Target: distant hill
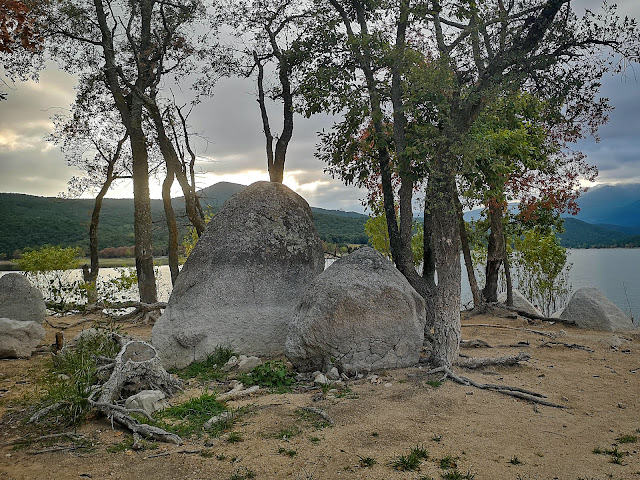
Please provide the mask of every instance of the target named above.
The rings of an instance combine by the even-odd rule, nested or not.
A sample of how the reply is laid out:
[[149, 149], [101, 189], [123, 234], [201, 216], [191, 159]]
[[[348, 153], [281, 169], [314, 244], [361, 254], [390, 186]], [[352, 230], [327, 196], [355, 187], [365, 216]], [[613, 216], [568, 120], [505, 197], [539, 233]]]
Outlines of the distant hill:
[[578, 199], [580, 211], [576, 218], [581, 221], [593, 224], [603, 224], [619, 226], [633, 227], [636, 233], [640, 233], [640, 184], [617, 184], [615, 185], [605, 185], [597, 186], [589, 190]]
[[[11, 257], [16, 250], [39, 247], [48, 244], [66, 246], [78, 246], [88, 251], [88, 227], [94, 201], [90, 199], [65, 199], [6, 193], [0, 193], [0, 256]], [[133, 199], [105, 199], [101, 213], [99, 232], [99, 249], [110, 247], [129, 246], [134, 245], [133, 214]], [[318, 209], [312, 209], [317, 228], [322, 240], [335, 243], [367, 243], [367, 238], [364, 232], [364, 223], [368, 217], [357, 213]], [[222, 182], [200, 190], [203, 206], [210, 206], [215, 213], [229, 197], [246, 187], [242, 185]], [[167, 253], [168, 237], [162, 200], [151, 200], [153, 224], [154, 255], [163, 255]], [[188, 221], [184, 212], [184, 197], [173, 199], [181, 238], [187, 233]]]

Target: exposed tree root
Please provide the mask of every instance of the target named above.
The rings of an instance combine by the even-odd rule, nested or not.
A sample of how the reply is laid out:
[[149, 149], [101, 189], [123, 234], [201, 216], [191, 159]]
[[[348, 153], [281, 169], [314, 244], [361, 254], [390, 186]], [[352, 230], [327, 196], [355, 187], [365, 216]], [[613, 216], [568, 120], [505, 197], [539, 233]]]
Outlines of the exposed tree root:
[[502, 325], [486, 324], [462, 324], [461, 327], [481, 327], [496, 328], [521, 331], [540, 335], [552, 338], [555, 338], [556, 335], [553, 333], [536, 330], [519, 327], [514, 327]]
[[443, 373], [442, 382], [448, 378], [459, 384], [485, 390], [492, 390], [503, 394], [535, 403], [556, 408], [566, 409], [566, 406], [543, 400], [547, 397], [539, 393], [517, 387], [513, 387], [509, 386], [492, 384], [484, 384], [478, 383], [467, 377], [459, 376], [455, 374], [452, 370], [447, 367], [439, 367], [426, 373], [431, 374]]
[[530, 359], [530, 355], [523, 352], [518, 353], [520, 354], [514, 356], [512, 355], [493, 358], [479, 358], [475, 357], [467, 358], [463, 358], [459, 357], [455, 363], [455, 365], [461, 367], [469, 369], [474, 369], [489, 366], [509, 366], [517, 364], [522, 361], [526, 361]]
[[239, 399], [250, 395], [257, 392], [260, 387], [256, 385], [245, 389], [243, 383], [237, 383], [232, 389], [232, 390], [224, 394], [222, 394], [216, 397], [217, 401], [224, 402]]
[[531, 319], [555, 323], [561, 323], [569, 325], [574, 325], [577, 324], [573, 321], [560, 318], [552, 317], [548, 317], [525, 311], [526, 310], [521, 310], [515, 307], [507, 306], [503, 306], [501, 304], [499, 308], [503, 308], [516, 313], [521, 316]]
[[66, 404], [66, 402], [57, 402], [47, 406], [41, 409], [36, 412], [29, 418], [28, 423], [38, 423], [40, 419], [46, 415], [50, 412]]
[[477, 339], [473, 339], [475, 340], [470, 340], [466, 341], [462, 340], [460, 343], [460, 348], [494, 348], [485, 341], [483, 340]]
[[564, 346], [568, 348], [584, 350], [588, 352], [594, 352], [596, 351], [586, 346], [581, 345], [577, 344], [571, 344], [564, 342], [551, 341], [547, 341], [537, 347], [540, 348], [545, 347], [550, 348], [557, 345]]

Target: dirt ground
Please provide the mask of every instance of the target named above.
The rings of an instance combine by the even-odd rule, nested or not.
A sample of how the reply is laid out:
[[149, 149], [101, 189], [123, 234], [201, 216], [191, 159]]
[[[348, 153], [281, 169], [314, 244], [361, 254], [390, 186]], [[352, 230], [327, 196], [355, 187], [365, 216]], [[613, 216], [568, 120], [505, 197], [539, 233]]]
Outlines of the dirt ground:
[[[449, 382], [437, 387], [426, 384], [425, 367], [379, 372], [378, 383], [365, 379], [349, 382], [347, 391], [333, 393], [309, 388], [286, 394], [261, 394], [230, 405], [251, 405], [250, 409], [233, 428], [243, 441], [229, 442], [229, 435], [185, 439], [181, 446], [158, 443], [155, 449], [109, 453], [106, 448], [123, 442], [130, 435], [103, 419], [95, 418], [76, 432], [95, 446], [90, 452], [60, 438], [47, 444], [35, 443], [28, 448], [14, 449], [15, 441], [36, 433], [21, 422], [26, 408], [22, 398], [32, 396], [49, 354], [45, 345], [29, 360], [0, 360], [0, 479], [132, 479], [143, 478], [170, 479], [375, 479], [391, 480], [440, 478], [585, 480], [602, 479], [640, 479], [640, 441], [632, 439], [640, 436], [640, 333], [589, 332], [558, 324], [539, 323], [531, 326], [522, 318], [463, 315], [463, 339], [481, 339], [495, 348], [461, 349], [468, 356], [496, 356], [526, 352], [532, 359], [514, 367], [490, 367], [473, 371], [457, 369], [457, 373], [481, 382], [521, 387], [546, 395], [548, 400], [567, 407], [563, 409], [533, 404], [495, 392]], [[56, 328], [65, 328], [67, 339], [92, 323], [82, 317], [48, 318], [46, 345], [53, 344]], [[395, 471], [391, 462], [419, 444], [430, 453], [418, 471]], [[312, 418], [301, 418], [298, 408], [305, 406], [322, 409], [334, 420], [336, 425], [317, 429]], [[126, 332], [135, 337], [148, 340], [151, 328], [143, 325], [125, 325]], [[447, 456], [454, 458], [460, 477], [440, 468], [440, 460]], [[612, 455], [594, 453], [594, 449], [615, 449], [624, 453], [619, 464], [611, 463]], [[521, 330], [477, 326], [486, 324], [538, 330], [555, 335], [551, 337]], [[198, 395], [207, 386], [193, 386], [192, 390], [170, 400], [173, 404], [185, 400], [184, 395]], [[632, 437], [626, 444], [618, 441], [623, 434]], [[286, 428], [293, 434], [289, 437], [278, 436]], [[376, 460], [370, 467], [361, 459]], [[558, 342], [542, 348], [548, 341]]]

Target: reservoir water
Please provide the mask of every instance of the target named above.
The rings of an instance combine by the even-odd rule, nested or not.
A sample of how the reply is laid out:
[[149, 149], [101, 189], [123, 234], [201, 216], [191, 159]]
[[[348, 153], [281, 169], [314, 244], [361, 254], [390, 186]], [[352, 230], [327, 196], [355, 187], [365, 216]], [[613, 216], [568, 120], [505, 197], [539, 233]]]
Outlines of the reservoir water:
[[[636, 319], [636, 325], [640, 316], [640, 249], [569, 249], [569, 262], [573, 264], [568, 277], [573, 291], [583, 286], [595, 286], [604, 292], [606, 296], [624, 312]], [[159, 301], [167, 301], [170, 295], [171, 285], [168, 266], [160, 266], [158, 270], [158, 276], [157, 280]], [[462, 299], [464, 304], [472, 300], [465, 272], [463, 271]], [[107, 277], [117, 275], [116, 270], [111, 268], [101, 268], [100, 275]], [[81, 278], [81, 273], [79, 269], [75, 274], [77, 279]], [[327, 266], [334, 261], [328, 259]], [[4, 274], [9, 272], [0, 272], [0, 276]]]

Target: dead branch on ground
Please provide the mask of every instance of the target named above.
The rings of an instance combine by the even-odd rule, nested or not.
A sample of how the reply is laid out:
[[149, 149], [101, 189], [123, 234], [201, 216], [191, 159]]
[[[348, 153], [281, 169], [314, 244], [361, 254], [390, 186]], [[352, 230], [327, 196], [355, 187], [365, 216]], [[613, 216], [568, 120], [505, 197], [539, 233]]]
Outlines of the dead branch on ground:
[[586, 346], [580, 345], [575, 343], [571, 344], [565, 342], [549, 341], [548, 341], [543, 343], [537, 348], [541, 348], [544, 347], [550, 348], [553, 346], [559, 345], [560, 346], [564, 346], [571, 349], [577, 349], [584, 350], [588, 352], [594, 352], [596, 351]]
[[472, 357], [466, 358], [459, 357], [455, 363], [455, 365], [461, 367], [469, 369], [475, 369], [490, 366], [509, 366], [517, 364], [522, 361], [526, 361], [530, 359], [530, 355], [520, 351], [519, 354], [499, 357], [483, 358]]
[[555, 338], [556, 335], [553, 333], [519, 327], [514, 327], [502, 325], [486, 324], [461, 324], [461, 327], [481, 327], [496, 328], [512, 330], [521, 331], [540, 335], [552, 338]]

